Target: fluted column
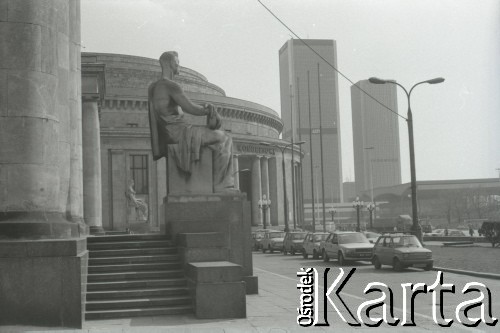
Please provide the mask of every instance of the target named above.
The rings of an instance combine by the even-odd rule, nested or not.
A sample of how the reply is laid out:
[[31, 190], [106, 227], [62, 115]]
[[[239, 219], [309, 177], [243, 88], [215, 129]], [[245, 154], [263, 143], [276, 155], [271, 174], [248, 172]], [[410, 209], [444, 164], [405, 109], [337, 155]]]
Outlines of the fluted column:
[[[267, 199], [270, 199], [269, 182], [269, 174], [268, 161], [268, 157], [265, 156], [261, 158], [261, 187], [262, 197], [265, 193]], [[270, 223], [270, 209], [266, 209], [266, 220], [268, 225], [272, 225]], [[276, 204], [278, 204], [274, 202], [271, 202], [271, 205]]]
[[237, 191], [238, 190], [240, 189], [239, 182], [239, 162], [238, 155], [234, 154], [233, 157], [233, 164], [234, 182], [234, 187]]
[[258, 206], [258, 202], [261, 198], [261, 175], [260, 160], [260, 156], [254, 156], [252, 163], [252, 191], [251, 189], [252, 196], [252, 200], [251, 205], [252, 209], [252, 226], [257, 226], [262, 224], [262, 220], [260, 210]]

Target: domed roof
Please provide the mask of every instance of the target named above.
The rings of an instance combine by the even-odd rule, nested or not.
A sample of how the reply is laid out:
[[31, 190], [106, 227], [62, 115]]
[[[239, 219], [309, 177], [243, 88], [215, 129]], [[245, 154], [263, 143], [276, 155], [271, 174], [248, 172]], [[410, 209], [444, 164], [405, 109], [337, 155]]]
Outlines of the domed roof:
[[[136, 56], [116, 54], [81, 52], [82, 63], [104, 63], [106, 74], [106, 95], [117, 97], [146, 97], [149, 84], [157, 80], [161, 74], [161, 68], [158, 60], [154, 59]], [[225, 91], [221, 88], [211, 83], [201, 74], [191, 69], [184, 67], [180, 67], [180, 74], [175, 77], [175, 81], [179, 83], [183, 88], [187, 92], [201, 93], [211, 95], [226, 96]]]

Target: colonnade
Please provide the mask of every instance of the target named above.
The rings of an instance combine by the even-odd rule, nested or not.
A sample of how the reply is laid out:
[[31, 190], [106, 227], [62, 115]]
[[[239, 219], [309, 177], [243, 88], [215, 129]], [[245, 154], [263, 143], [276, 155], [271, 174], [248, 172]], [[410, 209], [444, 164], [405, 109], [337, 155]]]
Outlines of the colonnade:
[[[262, 226], [264, 219], [263, 212], [257, 203], [266, 196], [266, 198], [271, 200], [271, 206], [265, 210], [267, 227], [276, 226], [280, 220], [282, 224], [284, 220], [283, 194], [281, 161], [277, 161], [277, 157], [273, 156], [259, 155], [242, 155], [234, 154], [233, 167], [236, 172], [240, 171], [241, 159], [245, 159], [245, 164], [250, 166], [251, 179], [250, 183], [251, 189], [248, 199], [251, 203], [251, 208], [252, 216], [251, 220], [252, 226]], [[240, 186], [238, 174], [235, 174], [235, 187], [240, 190]], [[290, 197], [291, 187], [287, 189]]]

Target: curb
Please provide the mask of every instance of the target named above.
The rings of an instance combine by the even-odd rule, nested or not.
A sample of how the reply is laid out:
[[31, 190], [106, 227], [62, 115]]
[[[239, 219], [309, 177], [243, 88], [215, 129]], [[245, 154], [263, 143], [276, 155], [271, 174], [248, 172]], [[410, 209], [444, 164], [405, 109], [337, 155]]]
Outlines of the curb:
[[462, 270], [454, 269], [439, 267], [433, 267], [434, 272], [435, 271], [440, 271], [458, 274], [467, 275], [478, 277], [485, 278], [500, 280], [500, 274], [488, 273], [483, 273], [479, 272]]

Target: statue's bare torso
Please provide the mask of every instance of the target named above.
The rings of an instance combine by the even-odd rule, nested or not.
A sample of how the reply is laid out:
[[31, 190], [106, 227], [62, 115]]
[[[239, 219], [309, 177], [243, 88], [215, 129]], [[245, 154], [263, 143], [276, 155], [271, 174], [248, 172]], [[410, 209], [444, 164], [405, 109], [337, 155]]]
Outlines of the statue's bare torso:
[[180, 86], [176, 83], [170, 80], [165, 79], [161, 79], [154, 83], [151, 88], [151, 92], [152, 104], [154, 108], [154, 111], [163, 116], [183, 116], [183, 111], [180, 109], [178, 104], [172, 96], [173, 93], [177, 93], [181, 92]]

